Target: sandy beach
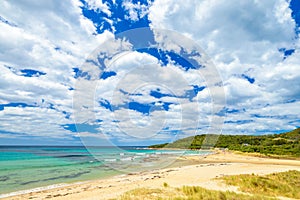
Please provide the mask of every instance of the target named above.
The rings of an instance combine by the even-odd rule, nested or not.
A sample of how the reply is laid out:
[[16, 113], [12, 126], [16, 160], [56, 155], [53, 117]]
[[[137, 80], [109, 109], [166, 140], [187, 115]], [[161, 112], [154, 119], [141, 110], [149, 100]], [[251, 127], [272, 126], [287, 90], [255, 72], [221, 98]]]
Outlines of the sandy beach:
[[143, 187], [150, 188], [163, 188], [163, 183], [167, 183], [172, 187], [179, 187], [184, 185], [195, 186], [200, 186], [208, 189], [223, 190], [237, 191], [236, 187], [226, 185], [219, 180], [215, 180], [216, 177], [220, 177], [225, 175], [244, 174], [248, 174], [253, 173], [261, 175], [276, 172], [281, 172], [291, 170], [300, 170], [300, 161], [296, 160], [291, 160], [264, 158], [238, 154], [230, 152], [220, 152], [216, 154], [203, 157], [195, 156], [182, 157], [177, 161], [183, 163], [185, 162], [189, 164], [184, 166], [175, 166], [165, 169], [122, 175], [106, 179], [69, 184], [56, 185], [56, 186], [28, 191], [24, 194], [19, 194], [15, 193], [2, 199], [55, 199], [59, 200], [76, 199], [86, 199], [90, 200], [97, 199], [108, 199], [115, 198], [127, 191], [137, 188]]

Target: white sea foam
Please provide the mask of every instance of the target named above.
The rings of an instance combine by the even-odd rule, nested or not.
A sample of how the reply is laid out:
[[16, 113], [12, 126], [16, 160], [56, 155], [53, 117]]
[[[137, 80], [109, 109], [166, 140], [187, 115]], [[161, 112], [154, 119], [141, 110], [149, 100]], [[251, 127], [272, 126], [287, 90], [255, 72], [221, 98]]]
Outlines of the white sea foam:
[[13, 196], [26, 194], [34, 192], [38, 192], [46, 190], [58, 188], [67, 186], [70, 184], [62, 183], [60, 184], [56, 184], [43, 187], [40, 187], [27, 190], [23, 190], [9, 193], [5, 194], [0, 194], [0, 198], [4, 198], [11, 197]]
[[136, 153], [136, 155], [146, 155], [146, 153]]
[[126, 158], [122, 158], [119, 160], [124, 161], [130, 161], [134, 160], [134, 157], [128, 157]]
[[105, 162], [116, 162], [118, 160], [116, 159], [104, 159]]

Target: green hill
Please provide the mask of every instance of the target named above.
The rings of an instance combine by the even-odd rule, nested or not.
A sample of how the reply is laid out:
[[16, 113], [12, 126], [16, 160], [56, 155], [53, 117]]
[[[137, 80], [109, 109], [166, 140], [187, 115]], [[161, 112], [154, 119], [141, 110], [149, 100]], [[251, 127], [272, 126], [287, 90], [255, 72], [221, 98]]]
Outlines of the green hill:
[[[245, 152], [254, 152], [261, 153], [267, 155], [269, 154], [274, 155], [283, 155], [296, 157], [300, 157], [300, 128], [298, 128], [289, 132], [278, 134], [256, 136], [250, 135], [220, 135], [219, 137], [216, 135], [198, 135], [194, 137], [189, 137], [177, 140], [176, 142], [149, 146], [151, 148], [171, 148], [194, 149], [204, 149], [208, 147], [222, 148], [226, 148], [230, 150], [240, 151]], [[214, 146], [209, 146], [210, 143], [207, 139], [217, 140]]]

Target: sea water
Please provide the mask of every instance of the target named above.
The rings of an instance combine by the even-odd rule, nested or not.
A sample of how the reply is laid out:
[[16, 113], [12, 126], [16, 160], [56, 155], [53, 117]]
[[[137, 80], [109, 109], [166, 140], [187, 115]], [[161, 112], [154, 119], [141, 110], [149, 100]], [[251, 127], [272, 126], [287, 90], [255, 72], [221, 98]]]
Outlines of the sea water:
[[103, 178], [126, 173], [163, 167], [167, 167], [176, 157], [183, 155], [189, 155], [193, 154], [202, 155], [212, 153], [207, 151], [162, 150], [149, 149], [141, 147], [69, 147], [31, 146], [0, 146], [0, 194], [24, 190], [56, 184], [63, 183], [68, 183]]

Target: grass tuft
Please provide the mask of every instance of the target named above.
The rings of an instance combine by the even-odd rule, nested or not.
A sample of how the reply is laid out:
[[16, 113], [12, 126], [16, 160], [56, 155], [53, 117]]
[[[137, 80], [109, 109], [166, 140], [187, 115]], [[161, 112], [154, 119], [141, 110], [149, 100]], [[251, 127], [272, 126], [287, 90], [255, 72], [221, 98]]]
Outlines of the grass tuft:
[[225, 192], [210, 190], [201, 187], [195, 186], [184, 186], [181, 188], [173, 188], [169, 187], [162, 189], [138, 188], [125, 193], [116, 200], [142, 200], [140, 199], [147, 200], [274, 200], [275, 198], [266, 197], [257, 195], [251, 195], [239, 194], [232, 192], [227, 191]]
[[162, 189], [143, 188], [139, 188], [127, 192], [118, 198], [117, 200], [188, 200], [271, 200], [278, 199], [275, 197], [281, 196], [291, 198], [300, 199], [300, 171], [292, 170], [287, 172], [275, 173], [263, 176], [260, 176], [253, 174], [226, 176], [218, 179], [223, 179], [227, 184], [237, 186], [239, 187], [241, 191], [249, 194], [243, 194], [227, 191], [227, 192], [211, 190], [196, 186], [184, 186], [180, 188], [176, 188], [170, 187], [165, 181]]
[[278, 173], [274, 173], [264, 176], [260, 176], [252, 174], [250, 175], [246, 174], [244, 175], [240, 175], [226, 176], [221, 178], [226, 182], [224, 183], [231, 185], [238, 186], [242, 192], [252, 193], [253, 194], [261, 194], [271, 196], [282, 196], [292, 198], [300, 199], [300, 171], [292, 170], [285, 172]]

